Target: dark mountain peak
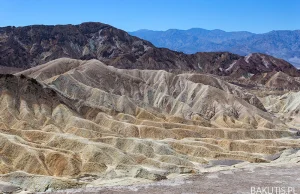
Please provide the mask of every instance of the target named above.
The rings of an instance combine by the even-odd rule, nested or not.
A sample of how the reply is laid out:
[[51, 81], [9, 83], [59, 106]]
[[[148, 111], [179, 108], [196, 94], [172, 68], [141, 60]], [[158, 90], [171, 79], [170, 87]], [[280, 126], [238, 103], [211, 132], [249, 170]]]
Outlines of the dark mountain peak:
[[110, 25], [98, 22], [84, 22], [86, 23], [82, 23], [78, 25], [75, 26], [78, 27], [80, 31], [84, 32], [85, 33], [95, 33], [102, 29], [107, 28], [112, 28], [112, 26], [110, 26]]
[[102, 60], [109, 59], [115, 59], [127, 54], [140, 56], [147, 49], [154, 47], [150, 42], [142, 40], [136, 37], [131, 36], [123, 30], [120, 30], [109, 25], [96, 22], [89, 22], [76, 25], [54, 25], [56, 26], [39, 25], [20, 27], [10, 27], [0, 28], [0, 37], [1, 43], [0, 47], [1, 51], [0, 58], [0, 65], [5, 66], [27, 68], [41, 64], [60, 57], [68, 57], [77, 59], [82, 58], [94, 58]]

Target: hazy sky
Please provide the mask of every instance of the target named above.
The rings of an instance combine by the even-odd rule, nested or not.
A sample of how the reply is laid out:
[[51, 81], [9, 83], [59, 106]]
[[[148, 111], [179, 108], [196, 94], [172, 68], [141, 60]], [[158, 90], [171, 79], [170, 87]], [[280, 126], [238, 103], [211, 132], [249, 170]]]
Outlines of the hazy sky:
[[88, 21], [95, 21], [109, 24], [127, 31], [132, 31], [140, 29], [165, 30], [170, 28], [185, 29], [196, 27], [208, 29], [221, 29], [227, 31], [249, 31], [259, 33], [275, 30], [291, 30], [300, 29], [300, 0], [198, 0], [98, 0], [7, 0], [0, 0], [0, 26], [7, 26], [9, 25], [20, 26], [36, 24], [77, 24]]

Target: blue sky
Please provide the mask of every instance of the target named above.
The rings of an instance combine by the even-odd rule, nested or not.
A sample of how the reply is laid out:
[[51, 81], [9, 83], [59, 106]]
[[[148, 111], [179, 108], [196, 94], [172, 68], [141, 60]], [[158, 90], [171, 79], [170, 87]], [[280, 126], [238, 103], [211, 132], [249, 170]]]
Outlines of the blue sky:
[[106, 0], [87, 0], [83, 1], [75, 0], [1, 0], [0, 15], [0, 26], [7, 26], [9, 25], [20, 26], [36, 24], [77, 24], [88, 21], [94, 21], [106, 23], [127, 31], [132, 31], [140, 29], [165, 30], [172, 28], [181, 29], [187, 29], [195, 27], [210, 29], [221, 29], [227, 31], [249, 31], [257, 33], [267, 32], [273, 30], [291, 30], [300, 29], [300, 0], [198, 0]]

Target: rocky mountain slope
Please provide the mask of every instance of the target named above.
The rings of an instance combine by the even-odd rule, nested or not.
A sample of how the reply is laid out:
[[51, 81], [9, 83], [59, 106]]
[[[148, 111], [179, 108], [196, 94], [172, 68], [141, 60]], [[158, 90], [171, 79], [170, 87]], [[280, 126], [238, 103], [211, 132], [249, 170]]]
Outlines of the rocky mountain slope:
[[165, 31], [139, 30], [134, 32], [130, 32], [130, 34], [152, 42], [155, 46], [160, 47], [168, 48], [172, 50], [181, 51], [186, 53], [226, 51], [242, 55], [246, 55], [257, 52], [270, 55], [287, 60], [288, 61], [296, 66], [300, 67], [300, 30], [290, 31], [279, 30], [261, 34], [256, 34], [248, 32], [227, 32], [220, 30], [208, 30], [197, 28], [186, 30], [180, 30], [172, 29]]
[[271, 72], [272, 71], [282, 71], [293, 77], [299, 76], [300, 72], [290, 64], [283, 60], [272, 57], [267, 55], [257, 54], [250, 55], [246, 57], [224, 52], [208, 53], [198, 53], [190, 55], [165, 49], [155, 47], [149, 42], [130, 35], [124, 31], [115, 28], [106, 24], [89, 22], [78, 25], [64, 25], [48, 26], [38, 25], [22, 27], [8, 27], [0, 28], [0, 65], [2, 66], [27, 69], [61, 57], [67, 57], [77, 59], [97, 59], [102, 61], [109, 65], [124, 69], [158, 69], [170, 71], [174, 70], [179, 72], [186, 71], [193, 71], [218, 75], [232, 75], [240, 77], [244, 74], [251, 73], [251, 74]]
[[[197, 173], [202, 166], [214, 160], [243, 162], [269, 162], [274, 160], [273, 154], [280, 154], [282, 150], [300, 147], [296, 132], [267, 110], [258, 98], [244, 89], [208, 75], [195, 73], [186, 73], [176, 74], [161, 70], [118, 69], [94, 59], [89, 61], [63, 58], [11, 75], [0, 75], [0, 86], [1, 120], [0, 125], [0, 180], [31, 191], [41, 191], [74, 187], [82, 187], [94, 181], [106, 181], [127, 177], [127, 179], [159, 180], [167, 178], [171, 173]], [[46, 184], [36, 184], [42, 182]]]

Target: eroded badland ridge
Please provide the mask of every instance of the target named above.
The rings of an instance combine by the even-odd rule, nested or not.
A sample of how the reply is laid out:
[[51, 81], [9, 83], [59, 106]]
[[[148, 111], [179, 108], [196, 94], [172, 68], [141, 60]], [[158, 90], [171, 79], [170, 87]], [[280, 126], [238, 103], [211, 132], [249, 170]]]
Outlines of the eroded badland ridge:
[[229, 53], [200, 53], [189, 55], [168, 50], [155, 48], [151, 43], [131, 36], [125, 32], [101, 23], [85, 23], [80, 25], [11, 27], [0, 28], [1, 65], [6, 72], [15, 73], [14, 75], [4, 74], [0, 76], [0, 188], [16, 192], [20, 189], [32, 191], [41, 191], [104, 185], [115, 180], [138, 181], [154, 181], [168, 178], [174, 174], [198, 174], [205, 170], [231, 164], [246, 166], [251, 163], [264, 165], [289, 164], [296, 164], [300, 145], [298, 128], [300, 127], [299, 72], [295, 67], [283, 60], [257, 53], [244, 57]]

